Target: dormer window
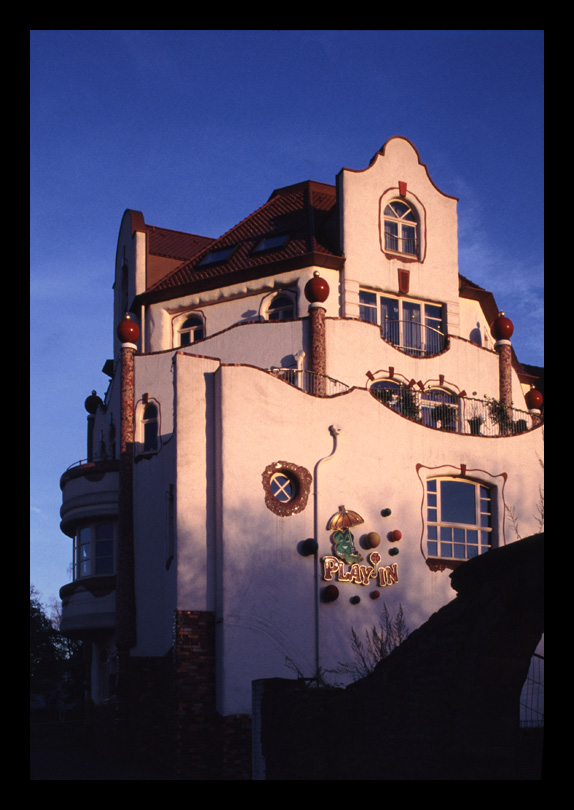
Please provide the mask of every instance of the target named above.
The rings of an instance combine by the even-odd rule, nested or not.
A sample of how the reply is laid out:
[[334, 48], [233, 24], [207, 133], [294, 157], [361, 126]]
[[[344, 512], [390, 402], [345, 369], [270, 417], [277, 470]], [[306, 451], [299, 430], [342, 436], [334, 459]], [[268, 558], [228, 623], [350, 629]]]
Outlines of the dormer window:
[[290, 234], [278, 235], [268, 236], [261, 239], [253, 249], [252, 254], [278, 249], [284, 246], [290, 238]]
[[385, 206], [383, 215], [384, 223], [384, 242], [385, 250], [414, 256], [418, 255], [418, 229], [417, 219], [412, 208], [401, 200], [392, 200]]
[[224, 261], [230, 257], [237, 247], [233, 245], [220, 248], [210, 252], [203, 257], [197, 266], [204, 266]]

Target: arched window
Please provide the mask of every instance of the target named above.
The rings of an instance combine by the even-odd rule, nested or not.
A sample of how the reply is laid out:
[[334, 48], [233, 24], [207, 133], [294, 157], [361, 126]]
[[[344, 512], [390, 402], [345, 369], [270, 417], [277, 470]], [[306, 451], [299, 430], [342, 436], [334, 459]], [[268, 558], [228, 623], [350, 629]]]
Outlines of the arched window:
[[419, 401], [414, 389], [407, 385], [399, 383], [388, 379], [374, 381], [369, 389], [370, 393], [379, 401], [394, 411], [414, 421], [420, 421], [420, 414]]
[[458, 424], [459, 401], [457, 395], [443, 388], [430, 388], [423, 391], [421, 395], [421, 412], [423, 424], [444, 430], [456, 431]]
[[400, 384], [391, 380], [379, 380], [372, 383], [369, 390], [373, 396], [381, 402], [396, 410], [398, 408], [402, 398], [402, 392], [403, 386]]
[[429, 557], [462, 561], [479, 555], [489, 550], [493, 543], [493, 490], [482, 483], [466, 479], [444, 478], [427, 479], [426, 486], [427, 516], [427, 549]]
[[295, 317], [295, 303], [293, 298], [287, 294], [279, 294], [272, 300], [267, 309], [267, 318], [271, 321], [278, 321], [294, 319]]
[[158, 410], [156, 405], [150, 403], [145, 408], [143, 415], [143, 427], [144, 439], [143, 452], [155, 452], [158, 448]]
[[197, 315], [192, 315], [185, 319], [179, 330], [180, 338], [180, 346], [186, 346], [196, 342], [204, 338], [204, 323], [202, 318]]
[[418, 225], [416, 216], [412, 208], [401, 200], [391, 200], [385, 207], [383, 211], [385, 243], [385, 250], [414, 256], [418, 255]]

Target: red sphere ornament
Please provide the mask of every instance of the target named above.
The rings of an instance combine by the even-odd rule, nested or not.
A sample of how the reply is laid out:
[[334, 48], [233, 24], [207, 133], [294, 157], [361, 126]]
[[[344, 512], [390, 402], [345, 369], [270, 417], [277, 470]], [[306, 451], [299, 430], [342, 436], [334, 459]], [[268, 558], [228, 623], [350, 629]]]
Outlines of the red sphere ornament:
[[334, 585], [328, 585], [323, 591], [322, 598], [323, 596], [323, 601], [328, 602], [332, 602], [336, 600], [339, 596], [339, 592], [338, 588]]
[[327, 281], [319, 276], [318, 271], [315, 271], [313, 278], [308, 281], [305, 287], [305, 296], [310, 303], [323, 303], [328, 297], [330, 291]]
[[390, 539], [392, 542], [396, 542], [400, 540], [402, 538], [402, 534], [400, 530], [393, 530], [390, 534]]
[[117, 326], [117, 336], [122, 343], [135, 343], [139, 340], [140, 334], [139, 326], [131, 318], [127, 313], [125, 319]]
[[491, 325], [491, 333], [495, 340], [508, 340], [512, 335], [514, 330], [514, 326], [511, 320], [505, 316], [504, 312], [500, 312], [498, 316]]
[[101, 398], [97, 396], [96, 392], [97, 391], [93, 390], [91, 395], [86, 399], [84, 405], [87, 412], [91, 415], [95, 414], [99, 405], [103, 405]]
[[538, 409], [542, 406], [543, 400], [543, 394], [534, 388], [526, 393], [525, 398], [527, 406], [529, 410]]

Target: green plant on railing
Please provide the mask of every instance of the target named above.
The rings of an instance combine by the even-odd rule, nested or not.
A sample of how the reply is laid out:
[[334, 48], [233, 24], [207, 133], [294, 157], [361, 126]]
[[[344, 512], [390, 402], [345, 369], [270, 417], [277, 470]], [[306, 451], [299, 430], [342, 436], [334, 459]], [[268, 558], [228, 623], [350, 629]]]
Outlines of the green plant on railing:
[[528, 430], [528, 423], [525, 418], [513, 419], [514, 411], [512, 405], [507, 405], [499, 400], [485, 396], [486, 405], [492, 422], [499, 426], [501, 434], [516, 434], [524, 432]]
[[501, 401], [494, 398], [490, 398], [485, 395], [485, 402], [490, 418], [494, 424], [498, 425], [501, 433], [508, 433], [512, 432], [512, 407], [507, 405]]
[[401, 396], [399, 402], [399, 412], [407, 418], [416, 421], [420, 421], [420, 411], [418, 398], [416, 392], [411, 388], [404, 387], [401, 392]]

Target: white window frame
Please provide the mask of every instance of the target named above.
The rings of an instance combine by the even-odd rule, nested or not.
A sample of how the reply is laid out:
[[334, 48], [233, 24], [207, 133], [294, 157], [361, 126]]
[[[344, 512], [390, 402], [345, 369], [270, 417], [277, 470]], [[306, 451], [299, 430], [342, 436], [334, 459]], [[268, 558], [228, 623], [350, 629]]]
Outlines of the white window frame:
[[[385, 252], [391, 253], [414, 258], [419, 258], [420, 247], [419, 243], [420, 225], [416, 209], [405, 200], [398, 198], [392, 198], [386, 202], [383, 208], [383, 243]], [[396, 227], [396, 233], [390, 233], [390, 226]], [[407, 235], [409, 230], [413, 230], [414, 236]], [[405, 249], [413, 242], [411, 250]], [[391, 240], [396, 240], [396, 244], [390, 245]], [[403, 206], [405, 210], [401, 213]]]
[[[400, 297], [376, 290], [365, 288], [359, 288], [359, 319], [378, 325], [381, 329], [381, 336], [393, 345], [407, 353], [432, 355], [440, 353], [446, 344], [446, 305], [442, 303], [418, 299]], [[398, 315], [396, 321], [397, 326], [389, 331], [385, 330], [385, 323], [381, 314], [383, 302], [395, 303]], [[413, 313], [417, 307], [421, 318], [417, 321], [408, 317], [409, 308]], [[421, 338], [418, 346], [414, 345], [417, 330]], [[415, 329], [412, 333], [408, 330], [408, 323], [413, 323]], [[436, 341], [436, 347], [432, 346], [433, 350], [425, 348]], [[432, 311], [440, 308], [440, 318]], [[367, 301], [367, 296], [372, 296], [371, 300]], [[395, 323], [394, 319], [388, 323]]]
[[[296, 293], [291, 290], [278, 290], [267, 296], [262, 300], [260, 310], [260, 315], [263, 320], [271, 322], [279, 322], [285, 320], [292, 320], [297, 318], [297, 298]], [[290, 300], [290, 306], [286, 305], [277, 310], [273, 310], [273, 303], [282, 298]], [[282, 312], [291, 312], [290, 317], [282, 318]], [[279, 313], [281, 317], [270, 317], [270, 313]]]
[[[205, 317], [203, 313], [199, 311], [193, 310], [178, 318], [176, 326], [177, 343], [179, 348], [184, 348], [204, 339], [206, 335], [205, 322]], [[198, 322], [189, 326], [185, 326], [192, 320]], [[195, 336], [201, 331], [201, 337]], [[184, 342], [184, 335], [186, 337]]]
[[[426, 538], [426, 549], [428, 558], [454, 563], [460, 563], [479, 555], [495, 547], [497, 535], [497, 520], [496, 487], [480, 480], [451, 476], [431, 476], [425, 482]], [[445, 513], [446, 506], [443, 502], [445, 495], [442, 488], [443, 483], [460, 484], [474, 488], [474, 504], [475, 514], [473, 523], [453, 519]]]

